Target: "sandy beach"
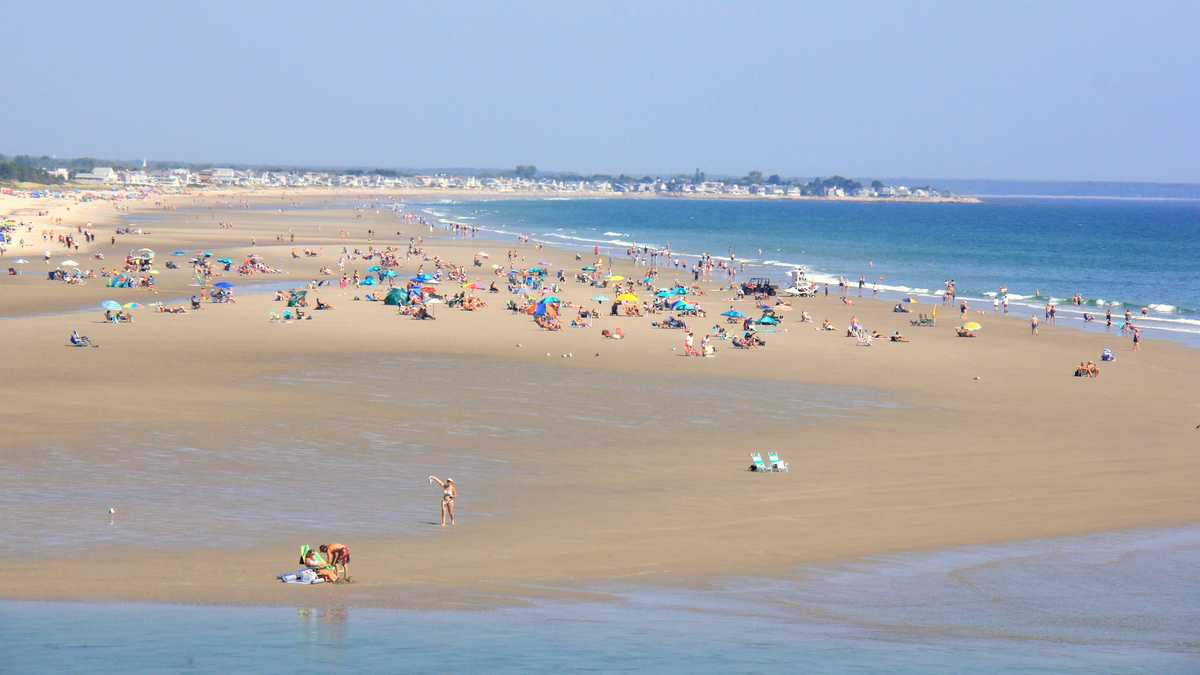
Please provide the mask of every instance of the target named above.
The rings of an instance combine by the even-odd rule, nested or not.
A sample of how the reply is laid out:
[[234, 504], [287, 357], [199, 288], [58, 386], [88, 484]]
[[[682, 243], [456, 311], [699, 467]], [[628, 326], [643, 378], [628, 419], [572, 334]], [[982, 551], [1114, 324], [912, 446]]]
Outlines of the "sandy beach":
[[[432, 233], [385, 210], [329, 210], [334, 193], [198, 194], [114, 204], [0, 199], [0, 213], [33, 224], [32, 246], [8, 250], [0, 270], [23, 256], [22, 274], [0, 279], [0, 347], [5, 355], [0, 424], [6, 466], [0, 489], [21, 554], [9, 563], [19, 582], [0, 589], [3, 598], [136, 600], [231, 604], [308, 603], [392, 607], [482, 607], [544, 597], [604, 597], [593, 590], [611, 581], [701, 585], [726, 576], [794, 575], [799, 565], [904, 551], [1195, 523], [1200, 517], [1194, 486], [1200, 475], [1199, 351], [1153, 339], [1135, 353], [1125, 339], [1051, 326], [1031, 337], [1025, 318], [971, 312], [984, 327], [977, 339], [956, 338], [957, 310], [943, 306], [937, 328], [908, 325], [928, 304], [901, 315], [871, 297], [798, 299], [765, 348], [744, 352], [718, 340], [715, 358], [685, 358], [682, 332], [649, 326], [666, 315], [596, 318], [590, 327], [544, 332], [529, 317], [504, 310], [509, 294], [478, 293], [488, 304], [474, 313], [437, 306], [434, 321], [415, 321], [380, 302], [354, 301], [372, 289], [325, 287], [309, 292], [336, 308], [290, 324], [269, 320], [283, 305], [251, 284], [298, 288], [335, 265], [342, 248], [406, 247], [411, 236], [425, 236], [425, 255], [465, 266], [472, 281], [505, 285], [489, 268], [515, 249], [522, 268], [548, 261], [551, 271], [580, 269], [574, 252]], [[282, 274], [221, 277], [239, 285], [236, 301], [178, 315], [139, 309], [130, 325], [104, 323], [99, 301], [176, 302], [197, 293], [188, 264], [161, 273], [154, 289], [107, 289], [100, 278], [75, 287], [45, 277], [68, 253], [39, 232], [65, 232], [91, 221], [98, 241], [70, 254], [84, 268], [115, 264], [132, 248], [207, 250], [239, 260], [255, 252]], [[279, 584], [273, 576], [294, 567], [298, 544], [337, 540], [353, 547], [352, 583], [301, 588]], [[697, 300], [709, 316], [686, 319], [700, 337], [731, 306], [753, 315], [756, 307], [711, 280]], [[460, 485], [458, 525], [437, 528], [438, 493], [425, 478], [450, 473]], [[885, 336], [899, 329], [913, 341], [860, 347], [843, 333], [852, 314]], [[788, 473], [748, 473], [749, 451], [774, 449], [792, 464]], [[1096, 360], [1107, 345], [1118, 354], [1097, 379], [1071, 377], [1079, 361]], [[591, 309], [598, 289], [567, 280], [558, 296]], [[66, 347], [72, 329], [90, 336], [100, 348]], [[838, 327], [830, 333], [798, 320], [804, 310]], [[133, 216], [146, 234], [111, 236]], [[402, 278], [433, 264], [413, 258], [398, 268]], [[613, 270], [634, 278], [634, 264], [616, 257]], [[620, 326], [625, 340], [604, 340], [600, 331]], [[663, 269], [659, 285], [691, 277]], [[160, 532], [160, 537], [125, 538], [125, 530]], [[319, 256], [294, 258], [291, 251], [320, 248]], [[488, 265], [472, 267], [473, 255], [488, 251]], [[371, 262], [358, 259], [346, 266], [364, 273]], [[277, 202], [289, 209], [244, 208]]]

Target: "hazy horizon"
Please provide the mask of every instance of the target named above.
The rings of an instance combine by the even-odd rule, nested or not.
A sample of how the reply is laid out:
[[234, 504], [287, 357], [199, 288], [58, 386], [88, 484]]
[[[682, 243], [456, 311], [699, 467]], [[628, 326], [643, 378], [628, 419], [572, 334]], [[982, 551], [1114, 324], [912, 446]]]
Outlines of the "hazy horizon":
[[1200, 89], [1189, 85], [1200, 48], [1188, 33], [1200, 15], [1200, 4], [1161, 2], [1134, 6], [1112, 3], [1007, 4], [990, 7], [951, 4], [826, 6], [763, 2], [743, 5], [614, 3], [594, 8], [541, 2], [444, 6], [350, 3], [346, 6], [214, 3], [192, 6], [134, 3], [61, 9], [27, 4], [7, 8], [11, 26], [39, 26], [7, 35], [9, 65], [0, 114], [0, 153], [233, 164], [348, 167], [475, 167], [501, 169], [524, 163], [557, 172], [743, 175], [752, 169], [784, 176], [940, 176], [942, 180], [1084, 182], [1200, 183], [1200, 137], [1190, 112], [1200, 107]]

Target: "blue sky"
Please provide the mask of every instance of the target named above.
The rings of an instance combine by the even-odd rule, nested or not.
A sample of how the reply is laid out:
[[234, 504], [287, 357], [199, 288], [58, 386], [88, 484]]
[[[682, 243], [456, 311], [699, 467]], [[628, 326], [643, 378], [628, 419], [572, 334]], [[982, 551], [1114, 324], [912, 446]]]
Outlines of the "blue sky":
[[554, 170], [653, 172], [686, 171], [739, 174], [755, 169], [787, 175], [919, 176], [1200, 182], [1199, 2], [602, 2], [175, 3], [161, 2], [5, 3], [4, 80], [0, 88], [0, 152], [219, 162], [427, 167], [509, 167], [523, 162]]

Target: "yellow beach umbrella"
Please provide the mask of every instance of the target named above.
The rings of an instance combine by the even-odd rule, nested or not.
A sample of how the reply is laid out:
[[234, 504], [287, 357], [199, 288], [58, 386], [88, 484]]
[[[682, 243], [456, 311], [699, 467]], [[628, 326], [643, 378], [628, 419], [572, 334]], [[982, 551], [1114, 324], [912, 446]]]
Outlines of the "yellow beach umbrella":
[[135, 302], [131, 302], [124, 305], [124, 309], [129, 310], [139, 309], [143, 306], [139, 303]]
[[635, 295], [631, 293], [624, 293], [617, 296], [616, 300], [623, 303], [627, 302], [634, 303], [639, 302], [639, 298]]
[[148, 274], [152, 275], [156, 275], [160, 274], [160, 270], [156, 269], [149, 269]]
[[624, 280], [624, 276], [614, 275], [606, 278], [606, 281], [613, 282], [619, 282]]
[[979, 330], [983, 327], [977, 322], [968, 322], [963, 325], [965, 329], [973, 331]]

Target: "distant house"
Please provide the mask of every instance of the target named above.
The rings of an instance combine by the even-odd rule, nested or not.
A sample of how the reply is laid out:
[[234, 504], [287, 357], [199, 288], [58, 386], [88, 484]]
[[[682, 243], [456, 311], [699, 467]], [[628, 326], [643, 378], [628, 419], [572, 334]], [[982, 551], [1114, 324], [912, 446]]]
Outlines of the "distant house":
[[118, 182], [118, 176], [116, 171], [110, 167], [95, 167], [89, 172], [80, 172], [75, 175], [74, 181], [79, 183], [100, 184], [114, 184]]

